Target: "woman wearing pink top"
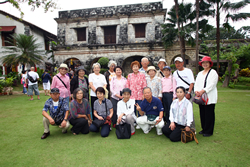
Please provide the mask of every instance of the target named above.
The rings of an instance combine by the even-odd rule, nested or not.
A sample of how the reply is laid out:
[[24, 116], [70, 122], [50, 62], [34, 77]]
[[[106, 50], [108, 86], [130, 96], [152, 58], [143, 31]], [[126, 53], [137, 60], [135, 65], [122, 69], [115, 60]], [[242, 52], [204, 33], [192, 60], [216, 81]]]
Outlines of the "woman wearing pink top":
[[112, 121], [114, 129], [117, 121], [117, 105], [118, 101], [122, 99], [123, 98], [120, 93], [125, 87], [127, 82], [127, 79], [124, 77], [122, 75], [123, 70], [122, 67], [118, 66], [117, 65], [114, 69], [114, 71], [116, 75], [117, 76], [113, 77], [110, 83], [111, 99], [111, 101], [113, 105], [113, 112]]
[[59, 68], [59, 73], [53, 77], [52, 83], [51, 85], [51, 89], [56, 88], [58, 88], [60, 92], [60, 97], [63, 97], [67, 102], [67, 104], [69, 104], [70, 90], [70, 80], [68, 76], [65, 74], [68, 72], [68, 68], [66, 64], [62, 63]]
[[171, 72], [171, 68], [169, 66], [165, 66], [163, 69], [163, 72], [164, 76], [161, 80], [162, 84], [162, 97], [163, 95], [162, 101], [164, 109], [165, 116], [164, 119], [168, 124], [169, 122], [169, 115], [170, 107], [172, 103], [172, 102], [176, 97], [176, 91], [175, 93], [176, 85], [176, 81]]
[[[143, 99], [143, 88], [147, 86], [146, 79], [144, 74], [139, 72], [140, 64], [138, 61], [134, 61], [131, 63], [131, 67], [133, 71], [133, 73], [130, 73], [128, 76], [126, 87], [127, 88], [128, 88], [132, 91], [130, 99], [135, 99], [135, 103], [137, 103], [139, 104], [139, 106]], [[134, 107], [135, 115], [139, 117], [140, 116], [139, 111], [137, 115], [136, 108], [137, 107]], [[138, 126], [135, 128], [137, 129], [140, 127]]]

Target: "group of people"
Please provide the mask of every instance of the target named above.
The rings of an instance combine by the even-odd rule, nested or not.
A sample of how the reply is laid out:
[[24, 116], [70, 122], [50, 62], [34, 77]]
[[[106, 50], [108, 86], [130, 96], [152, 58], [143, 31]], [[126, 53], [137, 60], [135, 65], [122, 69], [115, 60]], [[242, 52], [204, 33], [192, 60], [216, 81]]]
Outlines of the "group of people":
[[[177, 70], [172, 74], [171, 68], [167, 64], [165, 59], [160, 59], [158, 63], [159, 70], [157, 71], [154, 66], [148, 66], [150, 61], [145, 57], [141, 60], [142, 68], [138, 61], [132, 62], [130, 66], [133, 72], [129, 74], [127, 78], [122, 75], [123, 71], [122, 67], [117, 66], [116, 62], [111, 60], [108, 65], [109, 69], [104, 75], [100, 73], [101, 67], [99, 63], [94, 63], [92, 67], [93, 71], [87, 78], [87, 70], [82, 66], [78, 67], [75, 73], [76, 75], [71, 79], [66, 75], [68, 68], [66, 64], [61, 64], [59, 68], [59, 73], [53, 77], [50, 94], [51, 98], [46, 101], [43, 110], [43, 115], [44, 133], [41, 138], [44, 139], [50, 135], [49, 124], [53, 125], [57, 125], [61, 128], [63, 133], [66, 133], [70, 124], [72, 125], [71, 132], [75, 135], [81, 133], [86, 134], [90, 131], [95, 132], [100, 132], [102, 137], [108, 137], [112, 125], [114, 129], [117, 125], [125, 123], [130, 124], [131, 128], [131, 135], [134, 135], [136, 129], [141, 129], [145, 134], [149, 133], [152, 128], [156, 128], [157, 135], [163, 134], [172, 141], [181, 141], [181, 130], [185, 129], [190, 132], [190, 128], [195, 128], [193, 113], [193, 103], [194, 92], [197, 97], [201, 97], [205, 92], [208, 97], [208, 101], [206, 105], [199, 105], [202, 130], [198, 133], [206, 137], [213, 135], [215, 115], [214, 111], [217, 100], [217, 88], [218, 76], [215, 70], [211, 69], [213, 63], [210, 57], [205, 56], [199, 63], [205, 69], [197, 75], [196, 82], [191, 70], [184, 67], [183, 59], [180, 57], [175, 58], [174, 62]], [[103, 122], [99, 127], [96, 123], [98, 121]], [[203, 86], [207, 76], [206, 87]]]

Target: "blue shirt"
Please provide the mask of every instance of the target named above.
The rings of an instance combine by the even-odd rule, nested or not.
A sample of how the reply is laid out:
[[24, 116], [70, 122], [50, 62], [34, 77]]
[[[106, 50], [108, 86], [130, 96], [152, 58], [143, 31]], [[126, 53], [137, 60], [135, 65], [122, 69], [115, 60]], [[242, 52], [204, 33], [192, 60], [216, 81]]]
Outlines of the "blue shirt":
[[56, 110], [53, 104], [53, 100], [54, 99], [50, 98], [46, 101], [44, 106], [43, 111], [46, 111], [46, 113], [49, 109], [49, 112], [50, 116], [54, 119], [55, 116], [59, 107], [61, 106], [60, 111], [59, 110], [58, 115], [62, 115], [62, 113], [64, 117], [67, 110], [68, 112], [69, 108], [67, 102], [67, 100], [62, 100], [65, 98], [59, 97], [58, 107]]
[[164, 111], [164, 109], [161, 102], [158, 98], [152, 96], [152, 100], [150, 104], [145, 98], [141, 103], [140, 106], [142, 111], [145, 112], [146, 115], [154, 115], [159, 116], [159, 113], [162, 111]]
[[51, 76], [47, 73], [45, 74], [44, 72], [42, 75], [42, 79], [43, 83], [47, 83], [51, 80]]

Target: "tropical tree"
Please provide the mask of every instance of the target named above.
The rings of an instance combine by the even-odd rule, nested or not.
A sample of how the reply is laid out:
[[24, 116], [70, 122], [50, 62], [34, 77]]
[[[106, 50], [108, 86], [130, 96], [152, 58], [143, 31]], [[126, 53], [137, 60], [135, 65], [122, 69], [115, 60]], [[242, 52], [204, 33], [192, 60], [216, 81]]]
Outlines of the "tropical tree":
[[7, 42], [13, 46], [3, 47], [4, 49], [3, 53], [6, 54], [0, 60], [1, 60], [3, 64], [10, 65], [15, 65], [19, 64], [19, 63], [23, 65], [23, 70], [27, 64], [32, 65], [39, 64], [43, 62], [43, 57], [40, 55], [42, 55], [46, 52], [44, 50], [40, 50], [40, 45], [41, 44], [37, 43], [38, 38], [37, 40], [34, 36], [29, 36], [22, 34], [15, 34], [10, 36], [13, 38], [9, 38], [9, 40], [5, 42]]
[[[238, 2], [233, 3], [228, 0], [208, 0], [206, 1], [213, 5], [214, 5], [216, 9], [216, 26], [217, 30], [216, 35], [217, 53], [217, 71], [219, 74], [219, 67], [220, 49], [220, 15], [222, 11], [226, 12], [226, 15], [225, 22], [223, 25], [224, 27], [229, 28], [232, 26], [229, 26], [229, 20], [236, 21], [244, 19], [245, 20], [250, 17], [250, 13], [239, 13], [238, 11], [250, 3], [250, 0], [242, 0]], [[232, 14], [232, 13], [236, 13], [237, 14]]]
[[[168, 15], [167, 21], [169, 22], [162, 25], [163, 29], [162, 31], [163, 35], [163, 41], [165, 48], [172, 46], [175, 40], [179, 38], [180, 46], [180, 50], [182, 58], [185, 60], [185, 44], [186, 40], [189, 45], [193, 46], [195, 45], [195, 41], [194, 34], [196, 31], [196, 22], [194, 21], [196, 17], [196, 11], [192, 9], [194, 8], [192, 3], [188, 3], [188, 4], [181, 3], [181, 4], [174, 5], [167, 14], [169, 14]], [[208, 24], [208, 20], [204, 19], [198, 21], [199, 27], [199, 33], [204, 32], [211, 28], [212, 26]], [[212, 11], [208, 11], [208, 8], [203, 7], [204, 5], [208, 5], [203, 2], [200, 4], [202, 8], [200, 8], [199, 17], [205, 16], [206, 15], [208, 16], [212, 14]], [[176, 13], [176, 9], [178, 9], [177, 15]]]

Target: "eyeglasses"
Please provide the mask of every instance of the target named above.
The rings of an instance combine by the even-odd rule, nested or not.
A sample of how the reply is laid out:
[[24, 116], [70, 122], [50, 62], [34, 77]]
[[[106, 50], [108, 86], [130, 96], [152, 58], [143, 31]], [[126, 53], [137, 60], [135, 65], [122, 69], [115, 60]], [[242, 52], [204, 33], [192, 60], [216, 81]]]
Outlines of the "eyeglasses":
[[66, 70], [67, 70], [67, 68], [61, 68], [59, 69]]

